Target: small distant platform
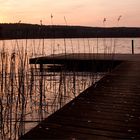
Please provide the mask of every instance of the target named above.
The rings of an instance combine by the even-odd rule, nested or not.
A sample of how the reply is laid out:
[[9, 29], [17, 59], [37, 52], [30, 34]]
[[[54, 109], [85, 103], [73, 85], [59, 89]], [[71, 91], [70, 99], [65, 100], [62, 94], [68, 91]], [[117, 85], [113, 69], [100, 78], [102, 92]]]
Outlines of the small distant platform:
[[95, 53], [97, 54], [89, 53], [72, 53], [74, 54], [68, 53], [70, 54], [56, 54], [47, 56], [31, 58], [29, 62], [31, 64], [61, 64], [74, 61], [74, 62], [83, 61], [81, 62], [94, 61], [92, 60], [97, 61], [113, 61], [111, 60], [116, 61], [140, 61], [140, 54], [99, 54]]

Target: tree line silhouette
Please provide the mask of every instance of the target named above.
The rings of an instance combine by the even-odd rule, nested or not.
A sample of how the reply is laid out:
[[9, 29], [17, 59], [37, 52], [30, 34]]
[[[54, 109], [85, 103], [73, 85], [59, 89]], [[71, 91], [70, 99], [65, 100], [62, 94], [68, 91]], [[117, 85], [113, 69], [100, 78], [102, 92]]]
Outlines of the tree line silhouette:
[[17, 23], [13, 23], [15, 24], [9, 23], [11, 24], [0, 24], [0, 38], [3, 39], [30, 39], [49, 38], [98, 38], [96, 37], [101, 38], [107, 37], [105, 38], [116, 37], [140, 37], [140, 27], [94, 27], [78, 26], [74, 26], [56, 25], [43, 25], [31, 24]]

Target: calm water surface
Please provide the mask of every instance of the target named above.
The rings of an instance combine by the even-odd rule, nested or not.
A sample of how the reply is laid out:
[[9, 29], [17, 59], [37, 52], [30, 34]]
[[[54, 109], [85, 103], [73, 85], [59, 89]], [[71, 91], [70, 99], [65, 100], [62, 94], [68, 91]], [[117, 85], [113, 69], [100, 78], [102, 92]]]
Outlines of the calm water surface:
[[85, 38], [81, 39], [82, 38], [78, 39], [37, 39], [19, 40], [10, 40], [0, 41], [0, 48], [6, 47], [4, 48], [11, 51], [13, 50], [17, 50], [22, 48], [27, 48], [28, 52], [32, 55], [35, 56], [42, 55], [46, 55], [62, 53], [90, 53], [131, 53], [131, 45], [132, 47], [131, 41], [134, 40], [135, 52], [136, 53], [140, 53], [140, 38]]

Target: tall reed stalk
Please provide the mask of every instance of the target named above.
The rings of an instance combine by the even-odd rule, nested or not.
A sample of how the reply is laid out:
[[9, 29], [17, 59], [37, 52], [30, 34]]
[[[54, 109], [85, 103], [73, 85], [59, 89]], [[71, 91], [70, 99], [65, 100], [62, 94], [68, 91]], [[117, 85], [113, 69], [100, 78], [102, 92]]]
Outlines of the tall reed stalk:
[[[25, 42], [21, 40], [14, 40], [14, 47], [12, 51], [6, 50], [6, 44], [4, 40], [0, 49], [0, 131], [1, 131], [0, 135], [0, 139], [5, 140], [9, 139], [11, 140], [15, 140], [26, 133], [28, 129], [30, 123], [32, 127], [37, 123], [38, 123], [44, 119], [53, 112], [62, 107], [68, 102], [75, 97], [90, 85], [93, 77], [93, 74], [92, 76], [86, 73], [80, 73], [75, 71], [75, 68], [72, 72], [67, 72], [65, 67], [59, 72], [49, 72], [44, 69], [47, 68], [43, 65], [40, 66], [36, 64], [33, 65], [29, 64], [29, 59], [31, 55], [37, 52], [34, 48], [32, 53], [28, 51], [28, 40], [24, 40]], [[66, 40], [64, 40], [65, 56], [67, 52], [67, 47]], [[43, 39], [43, 51], [41, 51], [44, 55], [45, 45]], [[73, 47], [73, 43], [71, 39], [72, 53], [74, 53]], [[91, 50], [91, 46], [89, 44], [89, 51]], [[84, 51], [85, 49], [85, 39], [84, 42]], [[52, 52], [54, 56], [54, 49]], [[39, 48], [39, 46], [36, 47]]]

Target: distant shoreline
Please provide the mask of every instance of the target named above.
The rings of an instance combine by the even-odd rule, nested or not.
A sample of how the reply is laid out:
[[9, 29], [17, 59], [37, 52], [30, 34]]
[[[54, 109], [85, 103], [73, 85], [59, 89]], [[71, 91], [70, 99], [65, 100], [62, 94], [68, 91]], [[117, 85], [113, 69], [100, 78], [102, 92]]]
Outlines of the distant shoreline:
[[8, 24], [4, 23], [6, 24], [0, 24], [0, 39], [28, 39], [53, 38], [135, 38], [140, 37], [140, 27], [99, 27], [95, 27], [77, 26], [73, 26], [55, 25], [46, 25], [28, 24], [20, 23], [19, 25], [18, 23], [12, 24]]

